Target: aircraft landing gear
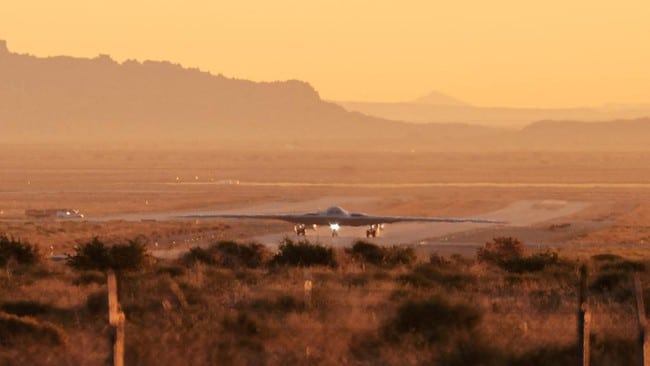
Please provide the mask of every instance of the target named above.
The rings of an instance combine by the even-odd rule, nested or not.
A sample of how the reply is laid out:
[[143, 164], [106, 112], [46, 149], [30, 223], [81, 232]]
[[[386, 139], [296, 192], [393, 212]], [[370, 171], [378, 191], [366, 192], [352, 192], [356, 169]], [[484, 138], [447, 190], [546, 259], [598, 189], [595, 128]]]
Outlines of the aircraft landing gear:
[[331, 233], [332, 237], [336, 237], [338, 236], [338, 232], [340, 228], [340, 227], [338, 223], [331, 223], [330, 225]]
[[297, 235], [298, 236], [306, 236], [306, 226], [303, 224], [299, 224], [294, 226], [294, 231]]
[[381, 228], [381, 225], [376, 225], [372, 224], [366, 231], [366, 237], [368, 238], [373, 237], [374, 239], [378, 235]]

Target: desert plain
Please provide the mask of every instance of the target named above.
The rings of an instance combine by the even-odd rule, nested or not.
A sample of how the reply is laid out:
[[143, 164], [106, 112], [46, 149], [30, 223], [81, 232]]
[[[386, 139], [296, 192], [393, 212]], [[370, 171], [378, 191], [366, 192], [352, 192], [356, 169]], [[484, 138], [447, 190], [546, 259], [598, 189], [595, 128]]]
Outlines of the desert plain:
[[[635, 358], [637, 328], [630, 276], [635, 271], [645, 280], [650, 253], [650, 152], [525, 152], [327, 151], [287, 148], [270, 151], [253, 147], [239, 150], [204, 147], [18, 146], [0, 147], [0, 233], [37, 247], [39, 260], [33, 269], [7, 262], [2, 278], [0, 304], [4, 313], [34, 322], [6, 336], [0, 355], [3, 364], [102, 364], [111, 359], [110, 334], [103, 303], [107, 300], [104, 272], [71, 268], [67, 258], [95, 238], [106, 244], [140, 242], [149, 257], [144, 269], [118, 274], [121, 306], [126, 316], [126, 364], [483, 364], [564, 364], [576, 362], [578, 267], [589, 267], [592, 312], [593, 364], [623, 364]], [[329, 249], [338, 258], [335, 266], [232, 266], [220, 261], [218, 242], [259, 243], [264, 259], [272, 262], [285, 238], [297, 242], [292, 224], [280, 221], [219, 219], [197, 220], [181, 217], [192, 213], [282, 213], [311, 212], [338, 205], [350, 211], [382, 215], [488, 218], [507, 222], [499, 225], [410, 223], [386, 225], [379, 238], [366, 240], [363, 228], [342, 228], [339, 237], [332, 238], [327, 227], [308, 232], [305, 240]], [[479, 249], [496, 238], [516, 238], [527, 256], [553, 253], [551, 264], [539, 270], [513, 269], [480, 261]], [[400, 263], [374, 263], [350, 250], [359, 239], [389, 249], [409, 248], [415, 257]], [[75, 208], [86, 216], [81, 219], [37, 219], [24, 216], [27, 209]], [[55, 342], [37, 342], [33, 337], [53, 331]], [[314, 285], [307, 298], [304, 281]], [[421, 329], [413, 324], [429, 324], [434, 330]], [[419, 320], [418, 306], [425, 307]]]
[[[214, 233], [223, 239], [246, 239], [269, 233], [291, 234], [291, 223], [251, 220], [207, 220], [199, 222], [179, 219], [183, 214], [224, 212], [259, 213], [289, 213], [312, 212], [339, 205], [350, 211], [382, 215], [448, 217], [484, 217], [508, 221], [502, 226], [460, 224], [452, 237], [424, 231], [404, 238], [395, 235], [396, 244], [444, 245], [467, 244], [481, 245], [492, 236], [511, 235], [524, 238], [527, 244], [561, 247], [566, 250], [591, 250], [614, 245], [618, 250], [635, 248], [641, 250], [650, 240], [648, 226], [650, 184], [649, 153], [563, 152], [357, 152], [296, 151], [289, 148], [282, 151], [197, 149], [179, 147], [174, 149], [110, 148], [4, 148], [0, 157], [0, 220], [3, 230], [45, 246], [53, 246], [64, 252], [86, 235], [125, 235], [159, 235], [159, 246], [191, 239], [191, 234], [215, 225]], [[26, 209], [75, 208], [86, 214], [83, 220], [33, 220], [24, 215]], [[342, 230], [352, 238], [363, 234], [363, 230], [351, 228]], [[173, 238], [173, 230], [186, 230], [188, 237]], [[330, 235], [327, 227], [317, 231], [324, 240]], [[391, 225], [387, 225], [384, 235], [391, 235]], [[448, 224], [425, 224], [431, 228]]]

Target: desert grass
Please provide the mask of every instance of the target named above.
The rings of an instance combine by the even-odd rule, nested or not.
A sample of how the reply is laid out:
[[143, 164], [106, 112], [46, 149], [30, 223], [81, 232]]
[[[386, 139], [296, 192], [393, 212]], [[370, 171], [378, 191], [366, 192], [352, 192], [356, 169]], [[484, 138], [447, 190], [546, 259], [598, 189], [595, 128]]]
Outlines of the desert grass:
[[[183, 260], [158, 260], [137, 271], [125, 271], [119, 274], [119, 294], [121, 306], [126, 315], [126, 363], [139, 365], [214, 364], [257, 365], [312, 364], [325, 365], [484, 364], [488, 365], [563, 364], [575, 358], [578, 263], [587, 263], [590, 270], [590, 303], [593, 314], [593, 364], [625, 364], [634, 354], [636, 322], [630, 281], [624, 280], [637, 270], [648, 288], [650, 280], [646, 267], [629, 265], [624, 253], [611, 253], [586, 259], [560, 255], [561, 259], [575, 265], [552, 265], [538, 270], [510, 272], [496, 265], [468, 258], [434, 256], [418, 258], [416, 262], [389, 267], [362, 262], [345, 249], [335, 249], [338, 267], [267, 265], [254, 268]], [[75, 270], [60, 262], [42, 261], [30, 268], [14, 272], [10, 281], [1, 281], [0, 308], [11, 319], [32, 324], [47, 324], [65, 335], [66, 341], [58, 344], [44, 343], [36, 330], [27, 331], [13, 343], [0, 346], [0, 360], [9, 365], [103, 364], [110, 354], [105, 284], [101, 272]], [[402, 319], [402, 310], [407, 306], [428, 306], [456, 319], [472, 319], [426, 326], [429, 318]], [[621, 272], [623, 280], [604, 288], [597, 279], [613, 271]], [[308, 302], [305, 294], [305, 280], [313, 284]], [[425, 324], [425, 328], [397, 324]], [[437, 333], [427, 333], [430, 326]]]

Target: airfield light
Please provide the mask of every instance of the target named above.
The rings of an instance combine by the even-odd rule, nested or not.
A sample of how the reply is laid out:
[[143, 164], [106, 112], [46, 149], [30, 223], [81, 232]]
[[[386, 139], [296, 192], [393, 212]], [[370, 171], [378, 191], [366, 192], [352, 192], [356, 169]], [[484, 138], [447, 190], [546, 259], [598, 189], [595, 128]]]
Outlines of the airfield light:
[[340, 229], [340, 225], [337, 223], [332, 223], [334, 224], [330, 224], [330, 227], [332, 231], [338, 231]]

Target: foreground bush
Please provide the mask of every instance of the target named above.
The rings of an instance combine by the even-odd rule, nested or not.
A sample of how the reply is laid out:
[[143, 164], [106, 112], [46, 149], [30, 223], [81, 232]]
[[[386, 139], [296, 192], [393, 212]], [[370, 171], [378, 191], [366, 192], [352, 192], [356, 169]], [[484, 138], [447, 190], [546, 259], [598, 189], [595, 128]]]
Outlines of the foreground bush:
[[622, 271], [629, 272], [645, 272], [646, 268], [645, 264], [641, 262], [629, 260], [622, 260], [624, 261], [603, 264], [600, 270]]
[[362, 241], [358, 241], [350, 248], [346, 248], [346, 253], [350, 254], [354, 259], [358, 260], [375, 265], [379, 265], [383, 263], [384, 257], [384, 252], [381, 247], [375, 244]]
[[444, 342], [448, 340], [457, 332], [473, 330], [478, 324], [481, 318], [481, 313], [475, 308], [464, 305], [452, 305], [442, 298], [436, 297], [423, 301], [409, 301], [401, 305], [397, 310], [397, 314], [384, 325], [383, 333], [388, 341], [397, 341], [407, 334], [414, 335], [422, 341], [427, 343]]
[[67, 257], [67, 264], [76, 269], [81, 270], [103, 270], [111, 269], [121, 271], [136, 271], [143, 268], [147, 254], [144, 245], [136, 241], [130, 241], [126, 244], [118, 244], [108, 247], [96, 237], [90, 242], [75, 248], [75, 254]]
[[335, 254], [332, 248], [327, 248], [323, 246], [309, 243], [308, 241], [302, 241], [295, 243], [289, 239], [285, 239], [279, 248], [279, 253], [276, 254], [271, 261], [272, 265], [304, 266], [304, 267], [320, 265], [325, 266], [335, 267], [338, 265], [335, 258]]
[[542, 253], [536, 253], [529, 256], [525, 256], [525, 248], [522, 242], [515, 238], [509, 237], [498, 237], [487, 243], [477, 251], [477, 258], [479, 262], [494, 264], [506, 271], [513, 273], [538, 272], [543, 270], [550, 266], [554, 265], [567, 264], [567, 262], [560, 260], [558, 253], [549, 250]]
[[439, 286], [447, 288], [452, 288], [461, 289], [470, 284], [473, 284], [476, 280], [473, 276], [465, 274], [451, 267], [444, 267], [434, 264], [422, 264], [415, 267], [410, 273], [399, 276], [398, 281], [404, 284], [410, 285], [414, 287], [425, 288], [430, 288], [435, 286]]
[[198, 263], [221, 266], [232, 269], [243, 268], [257, 268], [263, 265], [265, 260], [269, 255], [265, 247], [259, 243], [240, 244], [233, 241], [223, 241], [215, 244], [208, 248], [195, 247], [190, 249], [190, 251], [184, 255], [183, 259], [186, 265], [191, 265]]
[[252, 268], [258, 268], [262, 265], [267, 254], [265, 247], [261, 244], [255, 243], [241, 244], [231, 241], [224, 241], [216, 244], [211, 247], [211, 252], [215, 253], [219, 264], [228, 268], [237, 268], [241, 267]]
[[5, 302], [0, 305], [0, 310], [4, 312], [18, 316], [32, 316], [41, 315], [50, 312], [52, 309], [52, 307], [35, 301], [31, 301], [21, 301]]
[[213, 254], [209, 251], [203, 248], [199, 247], [192, 247], [183, 257], [184, 262], [188, 265], [193, 265], [199, 263], [210, 265], [214, 265], [217, 263], [215, 258]]
[[400, 247], [396, 246], [388, 247], [381, 247], [375, 244], [362, 241], [356, 241], [352, 248], [346, 249], [346, 251], [357, 260], [379, 266], [393, 267], [397, 265], [407, 265], [411, 264], [415, 261], [416, 257], [414, 250], [410, 247]]
[[560, 264], [561, 262], [557, 253], [549, 251], [541, 253], [537, 253], [527, 257], [515, 258], [510, 260], [502, 261], [499, 265], [501, 268], [509, 272], [515, 273], [534, 272], [542, 271], [548, 266]]
[[0, 312], [0, 345], [5, 346], [12, 346], [25, 343], [49, 345], [50, 346], [62, 345], [65, 341], [65, 333], [60, 328], [53, 324], [46, 322], [39, 322], [32, 318], [28, 317], [20, 317], [13, 315]]
[[487, 243], [482, 247], [477, 250], [477, 258], [479, 262], [485, 262], [495, 264], [500, 264], [505, 262], [522, 258], [525, 252], [525, 248], [522, 242], [515, 238], [511, 237], [498, 237]]
[[37, 248], [29, 243], [2, 235], [0, 238], [0, 265], [3, 266], [7, 264], [12, 259], [20, 264], [26, 264], [28, 265], [36, 263], [38, 259], [38, 252]]
[[620, 302], [630, 300], [633, 296], [632, 288], [633, 286], [629, 272], [623, 271], [604, 271], [596, 276], [590, 284], [589, 289], [592, 294], [603, 295]]

